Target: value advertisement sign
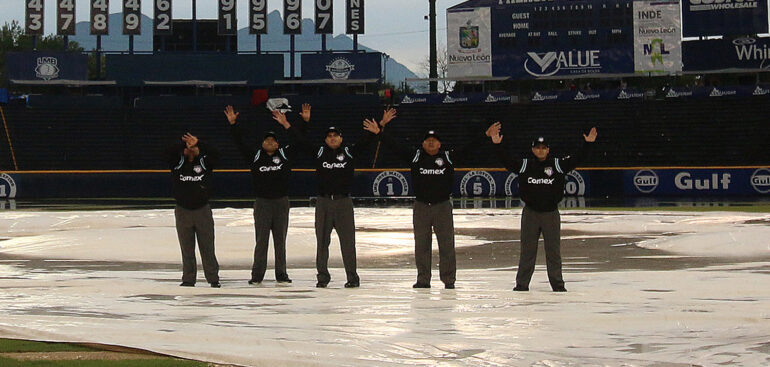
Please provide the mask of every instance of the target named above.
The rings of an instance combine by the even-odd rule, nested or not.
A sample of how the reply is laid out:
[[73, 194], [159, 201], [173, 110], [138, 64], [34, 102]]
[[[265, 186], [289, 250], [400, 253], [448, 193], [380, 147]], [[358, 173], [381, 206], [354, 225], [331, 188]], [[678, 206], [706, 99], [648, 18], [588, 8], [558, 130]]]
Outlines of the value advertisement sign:
[[491, 9], [489, 8], [476, 8], [458, 11], [447, 12], [447, 49], [448, 77], [492, 77]]
[[653, 3], [642, 1], [634, 1], [634, 50], [635, 72], [640, 73], [669, 74], [682, 72], [681, 29], [680, 8], [678, 3]]

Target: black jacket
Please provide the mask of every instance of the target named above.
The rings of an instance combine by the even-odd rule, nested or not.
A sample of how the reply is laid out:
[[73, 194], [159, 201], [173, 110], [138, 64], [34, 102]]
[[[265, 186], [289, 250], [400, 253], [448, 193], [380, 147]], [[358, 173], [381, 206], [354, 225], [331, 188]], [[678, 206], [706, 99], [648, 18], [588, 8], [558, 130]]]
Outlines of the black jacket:
[[258, 148], [251, 146], [244, 141], [244, 134], [243, 130], [238, 123], [231, 125], [231, 135], [239, 151], [249, 164], [251, 172], [254, 191], [256, 198], [274, 199], [287, 196], [289, 189], [289, 180], [291, 173], [292, 164], [296, 156], [296, 150], [293, 146], [289, 145], [280, 148], [272, 155], [267, 154], [261, 146]]
[[369, 132], [364, 132], [364, 134], [357, 143], [351, 145], [344, 143], [337, 149], [332, 149], [325, 145], [316, 148], [308, 142], [299, 130], [292, 126], [290, 132], [301, 146], [306, 150], [314, 153], [314, 161], [318, 182], [319, 195], [350, 195], [352, 183], [355, 170], [355, 163], [356, 157], [363, 153], [366, 148], [375, 140], [375, 135]]
[[165, 159], [171, 170], [172, 188], [172, 194], [178, 205], [184, 208], [192, 210], [205, 206], [213, 193], [213, 183], [212, 170], [219, 164], [220, 152], [199, 139], [198, 146], [201, 153], [190, 162], [184, 155], [185, 144], [181, 142], [167, 147], [164, 154]]
[[586, 157], [590, 149], [591, 143], [585, 143], [580, 151], [576, 154], [559, 158], [549, 156], [542, 162], [532, 155], [528, 158], [522, 159], [512, 159], [501, 144], [497, 144], [497, 153], [507, 170], [519, 174], [518, 180], [521, 198], [529, 208], [540, 212], [547, 212], [554, 211], [563, 198], [566, 181], [566, 175], [577, 167]]
[[472, 140], [467, 144], [457, 149], [442, 149], [434, 156], [429, 155], [422, 147], [416, 148], [410, 148], [397, 142], [387, 132], [383, 131], [378, 135], [385, 146], [392, 150], [403, 160], [410, 163], [412, 182], [417, 201], [429, 204], [439, 203], [450, 199], [454, 184], [454, 171], [456, 162], [463, 160], [472, 149], [478, 146], [481, 137]]

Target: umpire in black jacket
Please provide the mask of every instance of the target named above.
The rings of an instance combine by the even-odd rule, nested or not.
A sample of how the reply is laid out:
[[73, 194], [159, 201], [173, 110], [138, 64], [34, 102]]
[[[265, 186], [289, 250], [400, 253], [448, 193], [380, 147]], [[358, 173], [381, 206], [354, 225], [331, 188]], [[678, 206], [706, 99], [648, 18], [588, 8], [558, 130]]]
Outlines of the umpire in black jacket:
[[[473, 139], [457, 149], [442, 148], [441, 138], [433, 129], [425, 134], [421, 147], [411, 148], [404, 144], [397, 142], [388, 134], [383, 131], [379, 133], [381, 141], [392, 150], [403, 160], [410, 163], [412, 181], [416, 198], [413, 208], [413, 225], [415, 244], [415, 262], [418, 273], [414, 288], [430, 288], [431, 274], [432, 232], [436, 234], [439, 251], [439, 266], [440, 278], [446, 289], [454, 289], [456, 278], [456, 262], [453, 219], [453, 209], [451, 198], [454, 181], [455, 161], [462, 160], [482, 142], [483, 136], [479, 135], [478, 139]], [[387, 108], [378, 126], [384, 127], [396, 116], [396, 110]], [[493, 130], [491, 126], [485, 135], [489, 136]], [[373, 121], [366, 120], [371, 124], [377, 124]]]
[[597, 138], [597, 128], [592, 128], [588, 135], [583, 135], [585, 143], [578, 154], [562, 157], [551, 157], [549, 143], [544, 137], [537, 137], [532, 143], [533, 157], [521, 159], [511, 159], [501, 144], [503, 138], [500, 134], [501, 123], [497, 122], [495, 131], [491, 135], [492, 142], [496, 145], [498, 154], [504, 165], [508, 170], [519, 174], [520, 195], [525, 204], [521, 220], [521, 253], [514, 291], [528, 291], [531, 278], [535, 268], [538, 241], [542, 232], [543, 236], [549, 282], [554, 292], [565, 292], [560, 251], [560, 215], [557, 206], [563, 198], [566, 181], [566, 175], [577, 167], [587, 155], [589, 148]]
[[[288, 196], [289, 182], [292, 164], [296, 156], [297, 149], [290, 145], [280, 147], [275, 132], [269, 132], [265, 133], [260, 147], [255, 147], [244, 140], [244, 128], [236, 122], [239, 114], [235, 112], [232, 106], [227, 106], [224, 112], [231, 127], [231, 135], [238, 149], [250, 166], [255, 197], [253, 211], [256, 242], [252, 269], [249, 284], [258, 284], [262, 282], [267, 268], [267, 253], [271, 231], [273, 236], [275, 259], [275, 275], [277, 283], [291, 283], [286, 267], [286, 242], [289, 220], [289, 212], [290, 208]], [[300, 114], [306, 123], [310, 120], [311, 105], [305, 104]]]
[[274, 112], [275, 119], [285, 128], [309, 151], [315, 151], [314, 159], [319, 188], [315, 211], [315, 229], [317, 244], [316, 266], [317, 270], [317, 288], [326, 288], [331, 278], [328, 269], [329, 248], [332, 229], [336, 230], [339, 237], [343, 262], [346, 272], [347, 281], [344, 285], [345, 288], [355, 288], [360, 286], [360, 279], [357, 273], [353, 201], [350, 196], [356, 159], [374, 140], [374, 132], [380, 130], [375, 124], [364, 122], [364, 135], [358, 143], [352, 145], [344, 144], [341, 132], [336, 127], [328, 127], [324, 140], [325, 144], [315, 149], [306, 139], [301, 131], [287, 121], [285, 115], [279, 112]]
[[220, 288], [220, 283], [218, 274], [219, 266], [215, 255], [214, 238], [214, 224], [212, 212], [208, 202], [213, 190], [212, 173], [213, 168], [218, 164], [220, 157], [219, 151], [201, 141], [196, 137], [188, 133], [182, 137], [181, 142], [168, 147], [165, 152], [165, 160], [171, 168], [172, 190], [176, 203], [175, 214], [176, 227], [182, 253], [183, 267], [183, 274], [181, 286], [195, 286], [197, 269], [195, 250], [196, 236], [202, 260], [205, 278], [212, 288]]

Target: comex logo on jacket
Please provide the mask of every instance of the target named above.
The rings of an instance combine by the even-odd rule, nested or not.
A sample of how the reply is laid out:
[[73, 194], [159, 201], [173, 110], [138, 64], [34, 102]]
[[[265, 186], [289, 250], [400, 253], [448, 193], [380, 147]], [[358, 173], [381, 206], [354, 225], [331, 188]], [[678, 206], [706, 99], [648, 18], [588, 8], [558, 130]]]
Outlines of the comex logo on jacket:
[[345, 168], [348, 162], [340, 163], [333, 163], [323, 162], [322, 167], [328, 169], [340, 169]]

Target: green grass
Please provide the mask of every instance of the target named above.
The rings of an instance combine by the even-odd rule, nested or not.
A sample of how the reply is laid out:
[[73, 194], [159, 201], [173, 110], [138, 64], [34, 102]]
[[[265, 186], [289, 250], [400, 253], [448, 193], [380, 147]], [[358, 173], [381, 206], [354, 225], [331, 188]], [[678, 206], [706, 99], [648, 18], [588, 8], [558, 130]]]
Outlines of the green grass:
[[[0, 357], [0, 366], [5, 367], [106, 367], [207, 367], [209, 363], [178, 359], [170, 357], [163, 357], [156, 359], [130, 359], [131, 355], [127, 353], [125, 360], [52, 360], [22, 361], [10, 358]], [[0, 353], [44, 353], [67, 352], [97, 352], [103, 350], [70, 343], [55, 343], [8, 339], [0, 339]]]
[[0, 353], [13, 353], [36, 352], [66, 352], [89, 351], [94, 351], [98, 349], [91, 348], [74, 344], [62, 343], [52, 343], [22, 340], [8, 339], [0, 339]]
[[7, 367], [205, 367], [209, 364], [202, 362], [173, 359], [130, 360], [119, 360], [115, 361], [109, 360], [95, 360], [91, 361], [79, 360], [56, 360], [34, 361], [21, 361], [13, 359], [0, 357], [0, 366]]

